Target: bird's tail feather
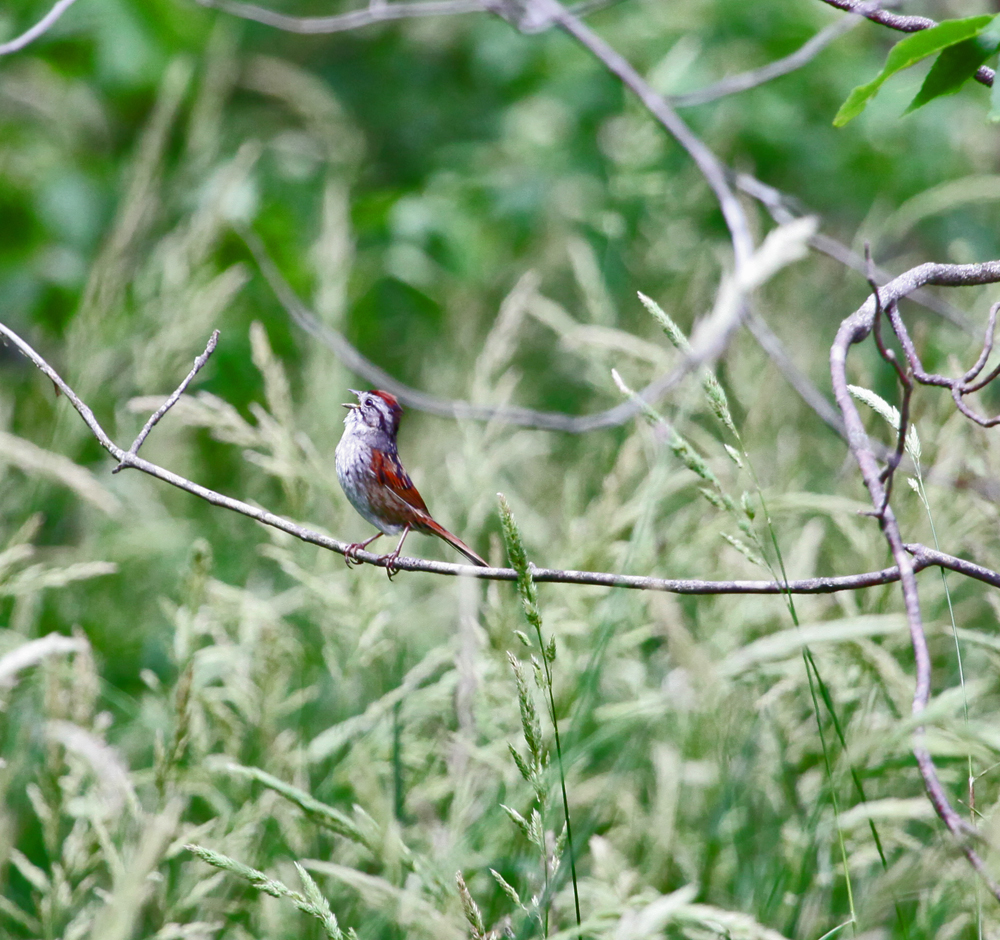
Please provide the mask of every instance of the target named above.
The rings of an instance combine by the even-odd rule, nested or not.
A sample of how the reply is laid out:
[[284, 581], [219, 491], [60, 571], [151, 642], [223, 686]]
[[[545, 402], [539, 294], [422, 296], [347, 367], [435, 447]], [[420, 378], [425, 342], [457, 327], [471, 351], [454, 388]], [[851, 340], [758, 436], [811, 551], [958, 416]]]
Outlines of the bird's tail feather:
[[422, 520], [422, 527], [428, 532], [437, 536], [448, 543], [475, 564], [482, 567], [490, 567], [490, 565], [473, 550], [457, 537], [431, 518], [427, 516], [427, 520]]

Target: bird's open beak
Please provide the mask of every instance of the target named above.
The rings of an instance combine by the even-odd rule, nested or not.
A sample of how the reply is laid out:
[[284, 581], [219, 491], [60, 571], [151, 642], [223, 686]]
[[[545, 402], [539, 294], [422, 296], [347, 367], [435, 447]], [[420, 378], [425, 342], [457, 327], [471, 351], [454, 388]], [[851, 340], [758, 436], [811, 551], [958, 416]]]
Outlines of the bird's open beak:
[[[349, 410], [360, 408], [359, 403], [342, 403], [343, 407]], [[360, 401], [362, 393], [356, 390], [347, 389], [359, 398]]]

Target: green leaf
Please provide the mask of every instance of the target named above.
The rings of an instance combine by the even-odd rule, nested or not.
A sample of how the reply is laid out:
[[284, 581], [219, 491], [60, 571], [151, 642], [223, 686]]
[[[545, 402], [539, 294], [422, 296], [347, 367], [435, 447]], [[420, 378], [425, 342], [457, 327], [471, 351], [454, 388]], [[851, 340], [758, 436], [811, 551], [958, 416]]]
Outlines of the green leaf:
[[835, 117], [834, 126], [843, 126], [863, 111], [867, 104], [876, 94], [884, 82], [893, 75], [948, 47], [975, 37], [994, 21], [994, 15], [979, 16], [945, 21], [936, 26], [916, 33], [900, 41], [890, 51], [883, 69], [871, 82], [853, 89]]
[[936, 98], [957, 93], [965, 82], [974, 76], [979, 67], [1000, 48], [1000, 22], [995, 17], [993, 22], [976, 36], [948, 47], [941, 52], [925, 79], [921, 88], [904, 113], [909, 113]]

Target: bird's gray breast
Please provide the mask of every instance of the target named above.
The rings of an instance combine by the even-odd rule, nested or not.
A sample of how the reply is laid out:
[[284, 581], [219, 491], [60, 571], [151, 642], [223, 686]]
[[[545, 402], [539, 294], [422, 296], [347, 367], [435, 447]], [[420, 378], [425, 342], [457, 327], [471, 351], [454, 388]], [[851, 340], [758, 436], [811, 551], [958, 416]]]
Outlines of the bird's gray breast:
[[374, 488], [384, 486], [376, 478], [372, 470], [372, 447], [362, 434], [352, 433], [349, 428], [342, 437], [335, 451], [335, 466], [339, 482], [347, 498], [362, 517], [385, 534], [396, 534], [403, 530], [402, 525], [388, 523], [380, 519], [373, 506], [369, 495]]

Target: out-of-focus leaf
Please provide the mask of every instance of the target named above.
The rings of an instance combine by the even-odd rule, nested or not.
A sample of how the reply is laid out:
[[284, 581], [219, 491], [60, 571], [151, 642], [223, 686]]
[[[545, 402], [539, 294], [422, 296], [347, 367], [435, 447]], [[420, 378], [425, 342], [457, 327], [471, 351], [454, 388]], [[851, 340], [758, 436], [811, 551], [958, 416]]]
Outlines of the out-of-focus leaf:
[[893, 47], [888, 56], [884, 68], [871, 82], [853, 89], [835, 117], [834, 126], [841, 127], [861, 113], [883, 84], [891, 76], [948, 47], [975, 37], [993, 21], [992, 14], [946, 21], [903, 39]]

